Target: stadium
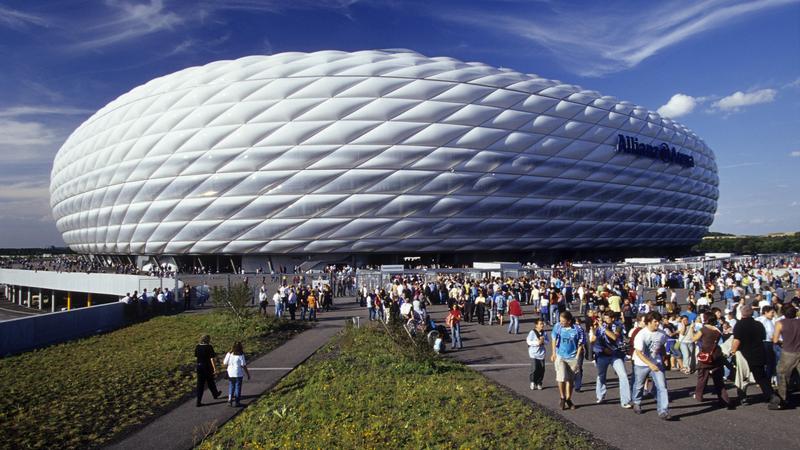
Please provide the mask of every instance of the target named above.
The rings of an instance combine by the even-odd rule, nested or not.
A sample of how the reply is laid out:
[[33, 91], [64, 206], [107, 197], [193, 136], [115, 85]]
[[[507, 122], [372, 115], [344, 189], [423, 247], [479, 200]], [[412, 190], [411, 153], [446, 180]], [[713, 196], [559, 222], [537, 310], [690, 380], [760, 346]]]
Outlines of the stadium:
[[224, 255], [250, 262], [264, 257], [387, 262], [410, 256], [432, 257], [441, 261], [529, 258], [534, 255], [581, 256], [597, 251], [605, 255], [675, 254], [687, 250], [707, 233], [718, 204], [718, 174], [713, 152], [690, 129], [643, 107], [576, 86], [502, 68], [399, 50], [293, 52], [216, 62], [163, 76], [131, 90], [99, 110], [70, 135], [54, 159], [50, 188], [53, 216], [66, 244], [76, 252], [100, 255], [165, 255], [188, 258]]

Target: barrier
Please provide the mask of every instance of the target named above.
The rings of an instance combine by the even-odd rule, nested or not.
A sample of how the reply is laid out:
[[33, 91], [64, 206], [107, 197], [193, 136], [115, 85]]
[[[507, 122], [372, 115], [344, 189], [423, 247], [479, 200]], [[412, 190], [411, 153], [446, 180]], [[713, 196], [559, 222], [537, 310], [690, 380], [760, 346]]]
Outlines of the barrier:
[[125, 315], [125, 304], [120, 302], [46, 314], [8, 320], [0, 322], [0, 355], [5, 356], [32, 350], [78, 338], [85, 337], [117, 329], [127, 324], [128, 320]]

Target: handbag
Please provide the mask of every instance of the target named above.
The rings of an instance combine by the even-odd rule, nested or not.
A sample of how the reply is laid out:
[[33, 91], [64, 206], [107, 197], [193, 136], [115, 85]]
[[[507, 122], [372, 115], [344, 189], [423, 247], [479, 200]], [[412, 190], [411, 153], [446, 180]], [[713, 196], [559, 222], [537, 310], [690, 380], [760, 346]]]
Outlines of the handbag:
[[697, 354], [697, 361], [704, 364], [711, 364], [713, 360], [713, 354], [716, 349], [717, 343], [716, 339], [713, 347], [712, 345], [711, 351], [707, 352], [702, 351]]

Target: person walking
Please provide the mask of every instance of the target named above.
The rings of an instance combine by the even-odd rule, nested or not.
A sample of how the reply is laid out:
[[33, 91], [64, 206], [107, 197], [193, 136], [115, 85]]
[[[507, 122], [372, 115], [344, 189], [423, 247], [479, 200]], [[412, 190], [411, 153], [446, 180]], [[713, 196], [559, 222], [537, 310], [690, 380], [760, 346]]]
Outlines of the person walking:
[[227, 372], [229, 380], [228, 401], [229, 406], [233, 406], [240, 407], [241, 392], [243, 376], [246, 374], [249, 381], [251, 377], [247, 367], [242, 345], [241, 342], [236, 342], [230, 351], [224, 356], [223, 365], [227, 366]]
[[513, 329], [513, 334], [519, 334], [520, 322], [523, 313], [520, 302], [516, 297], [517, 296], [512, 296], [508, 304], [508, 308], [510, 320], [507, 332], [511, 334]]
[[265, 317], [267, 317], [268, 298], [267, 294], [266, 287], [262, 285], [259, 292], [259, 313]]
[[611, 366], [617, 375], [619, 381], [620, 399], [621, 408], [631, 408], [631, 391], [625, 365], [625, 354], [622, 349], [624, 342], [624, 331], [622, 323], [616, 320], [614, 312], [608, 310], [603, 313], [603, 321], [590, 329], [590, 340], [593, 350], [598, 373], [596, 385], [596, 396], [598, 404], [603, 402], [607, 393], [606, 380], [608, 367]]
[[534, 320], [534, 327], [529, 333], [526, 340], [528, 347], [529, 356], [531, 359], [531, 369], [529, 377], [531, 390], [535, 389], [539, 390], [543, 389], [543, 381], [545, 370], [546, 342], [549, 340], [544, 330], [544, 320], [540, 318]]
[[705, 387], [710, 377], [713, 381], [715, 391], [720, 406], [733, 410], [733, 405], [728, 396], [723, 377], [724, 371], [723, 367], [725, 362], [723, 354], [718, 344], [721, 334], [717, 326], [717, 318], [713, 313], [703, 312], [703, 324], [700, 330], [693, 334], [693, 342], [699, 341], [701, 350], [697, 357], [698, 362], [697, 381], [694, 397], [696, 401], [702, 402]]
[[483, 290], [479, 289], [478, 295], [475, 300], [475, 313], [477, 317], [479, 325], [485, 325], [485, 311], [486, 299]]
[[309, 314], [307, 320], [317, 322], [317, 309], [318, 305], [317, 298], [312, 291], [307, 298], [307, 303]]
[[656, 393], [658, 417], [663, 420], [672, 420], [668, 410], [669, 400], [664, 371], [663, 354], [664, 356], [667, 337], [658, 327], [661, 321], [661, 315], [654, 310], [645, 315], [644, 322], [645, 327], [638, 332], [634, 340], [634, 383], [632, 395], [634, 404], [633, 409], [635, 413], [642, 414], [641, 405], [645, 381], [649, 375], [653, 381]]
[[196, 407], [202, 406], [202, 398], [206, 385], [215, 400], [222, 394], [217, 388], [215, 382], [216, 369], [215, 362], [216, 354], [210, 342], [211, 340], [209, 335], [203, 335], [200, 339], [199, 343], [195, 348], [197, 380]]
[[689, 317], [685, 315], [681, 315], [678, 330], [677, 344], [679, 345], [682, 361], [681, 373], [688, 374], [693, 373], [694, 353], [695, 344], [692, 339], [694, 334], [693, 329], [693, 325], [690, 321]]
[[298, 296], [293, 287], [288, 294], [287, 302], [287, 306], [289, 311], [291, 321], [296, 321], [296, 312], [298, 304]]
[[579, 331], [572, 314], [568, 311], [560, 313], [559, 322], [553, 329], [551, 335], [551, 361], [555, 363], [556, 380], [560, 397], [560, 406], [562, 410], [576, 408], [572, 401], [573, 385], [576, 373], [579, 369], [578, 364], [584, 349], [584, 334]]
[[463, 348], [463, 344], [461, 339], [460, 326], [462, 316], [458, 303], [453, 303], [450, 311], [445, 320], [446, 325], [450, 328], [452, 342], [451, 349]]
[[781, 355], [777, 366], [778, 384], [778, 389], [777, 393], [780, 401], [779, 406], [782, 409], [788, 407], [788, 386], [790, 378], [794, 370], [800, 371], [800, 318], [797, 318], [797, 309], [790, 305], [784, 312], [784, 319], [777, 322], [773, 336], [773, 343], [776, 345], [781, 345]]
[[275, 310], [275, 318], [281, 318], [283, 314], [283, 297], [280, 290], [273, 295], [273, 299]]
[[[752, 318], [753, 313], [752, 306], [745, 305], [740, 308], [741, 317], [733, 328], [733, 341], [731, 345], [731, 355], [736, 355], [737, 351], [741, 353], [755, 382], [760, 386], [765, 400], [768, 404], [768, 409], [780, 409], [780, 401], [775, 395], [766, 372], [767, 357], [764, 350], [763, 342], [767, 333], [762, 324]], [[746, 386], [741, 386], [744, 387], [737, 392], [740, 404], [745, 405], [750, 403], [746, 393]]]

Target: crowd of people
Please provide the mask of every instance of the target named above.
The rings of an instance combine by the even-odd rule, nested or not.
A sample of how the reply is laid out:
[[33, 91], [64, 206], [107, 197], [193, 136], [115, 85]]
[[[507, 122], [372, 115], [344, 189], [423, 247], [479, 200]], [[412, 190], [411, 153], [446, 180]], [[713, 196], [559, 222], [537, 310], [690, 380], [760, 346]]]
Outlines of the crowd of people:
[[[125, 310], [128, 317], [142, 318], [156, 315], [172, 313], [177, 311], [180, 304], [173, 291], [168, 288], [156, 288], [149, 292], [146, 287], [141, 293], [137, 291], [127, 293], [118, 301], [125, 304]], [[185, 302], [189, 299], [189, 288], [188, 284], [184, 289], [183, 298]], [[187, 303], [184, 303], [184, 308], [187, 309]]]
[[[334, 302], [333, 290], [328, 283], [319, 283], [313, 286], [303, 284], [299, 281], [291, 284], [284, 282], [272, 294], [272, 304], [274, 308], [274, 317], [279, 318], [287, 318], [291, 320], [311, 321], [317, 321], [317, 312], [322, 311], [329, 311], [333, 308]], [[268, 316], [269, 299], [268, 290], [265, 284], [261, 284], [258, 295], [259, 303], [259, 312], [264, 316]]]
[[[796, 316], [800, 301], [800, 276], [798, 260], [767, 264], [757, 259], [740, 260], [706, 270], [701, 268], [666, 270], [650, 269], [601, 271], [590, 280], [565, 264], [544, 274], [509, 278], [490, 276], [478, 280], [461, 274], [441, 274], [432, 279], [417, 275], [396, 276], [387, 286], [359, 287], [358, 299], [372, 320], [399, 321], [421, 331], [443, 330], [453, 349], [462, 348], [461, 326], [475, 321], [479, 326], [507, 323], [506, 332], [517, 334], [524, 304], [531, 306], [535, 320], [526, 340], [532, 361], [530, 375], [531, 389], [542, 389], [546, 354], [554, 362], [561, 409], [574, 409], [572, 390], [581, 389], [583, 361], [592, 360], [598, 369], [596, 392], [598, 404], [606, 399], [606, 373], [611, 366], [620, 381], [620, 405], [641, 414], [640, 404], [645, 393], [654, 391], [659, 417], [670, 420], [665, 370], [674, 370], [698, 376], [694, 397], [703, 402], [706, 385], [711, 381], [720, 406], [734, 408], [737, 404], [726, 395], [725, 380], [734, 382], [739, 403], [746, 404], [754, 400], [746, 395], [749, 384], [758, 384], [770, 409], [785, 409], [788, 385], [797, 382], [800, 345], [800, 320]], [[443, 327], [431, 320], [426, 307], [432, 304], [448, 305]]]

